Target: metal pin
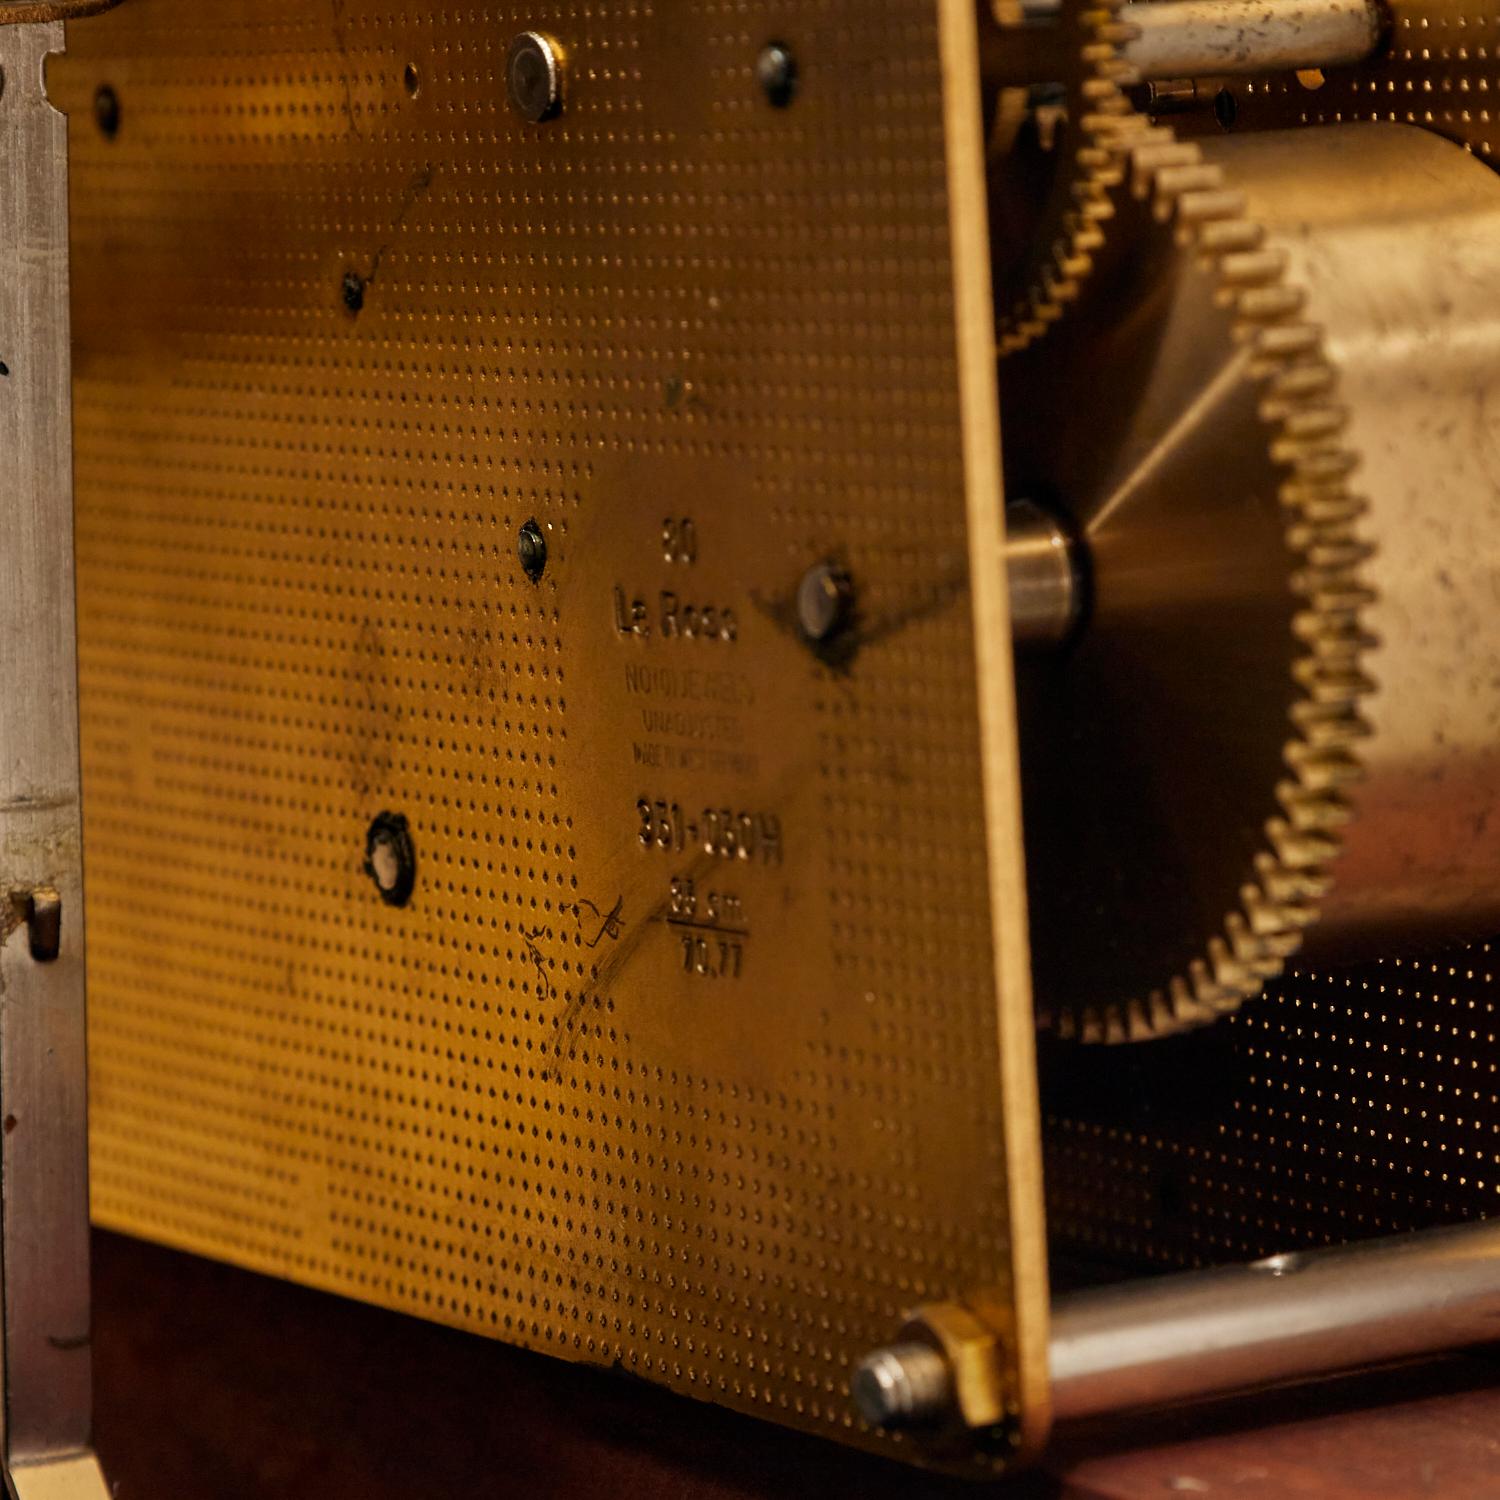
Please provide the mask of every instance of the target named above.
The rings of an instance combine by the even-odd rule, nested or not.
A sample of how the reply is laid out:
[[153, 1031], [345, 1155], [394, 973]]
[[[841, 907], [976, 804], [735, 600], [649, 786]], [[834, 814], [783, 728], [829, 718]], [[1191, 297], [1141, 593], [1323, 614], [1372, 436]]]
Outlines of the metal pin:
[[826, 644], [845, 627], [852, 613], [853, 601], [852, 582], [847, 572], [835, 562], [825, 562], [810, 567], [800, 580], [796, 595], [796, 615], [798, 628], [804, 639], [815, 644]]
[[364, 870], [371, 878], [385, 904], [398, 907], [405, 906], [411, 897], [415, 883], [415, 850], [408, 822], [404, 815], [382, 812], [371, 822], [366, 836]]
[[511, 107], [520, 118], [530, 123], [539, 123], [555, 115], [561, 107], [562, 81], [562, 57], [557, 44], [545, 34], [534, 31], [525, 31], [516, 36], [510, 45], [506, 61], [507, 90]]
[[756, 63], [756, 76], [768, 101], [774, 108], [786, 108], [795, 97], [798, 81], [798, 69], [794, 56], [784, 43], [772, 41], [761, 50]]
[[546, 538], [538, 523], [533, 519], [523, 524], [517, 533], [517, 556], [523, 572], [529, 581], [534, 583], [540, 580], [546, 568], [548, 553]]
[[1044, 507], [1029, 499], [1020, 499], [1007, 504], [1005, 562], [1008, 580], [1013, 642], [1018, 646], [1059, 646], [1072, 636], [1084, 611], [1084, 590], [1072, 539], [1057, 518]]

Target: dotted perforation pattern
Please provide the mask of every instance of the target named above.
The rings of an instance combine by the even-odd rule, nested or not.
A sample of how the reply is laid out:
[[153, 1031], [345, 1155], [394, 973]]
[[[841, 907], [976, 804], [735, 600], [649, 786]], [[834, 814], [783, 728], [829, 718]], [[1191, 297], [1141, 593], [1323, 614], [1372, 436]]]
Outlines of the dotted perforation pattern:
[[[1357, 121], [1404, 123], [1428, 128], [1463, 145], [1493, 165], [1500, 142], [1500, 14], [1476, 7], [1471, 0], [1405, 0], [1393, 8], [1388, 38], [1374, 57], [1359, 65], [1223, 81], [1233, 101], [1234, 128], [1260, 129]], [[1181, 122], [1188, 131], [1218, 131], [1213, 111], [1204, 116], [1184, 115]]]
[[[366, 0], [137, 0], [74, 31], [52, 88], [73, 122], [78, 557], [90, 951], [93, 1213], [114, 1227], [568, 1357], [615, 1363], [681, 1390], [872, 1445], [905, 1446], [857, 1428], [844, 1394], [848, 1367], [920, 1301], [1007, 1285], [1006, 1184], [966, 548], [935, 8], [925, 0], [810, 0], [791, 13], [750, 4], [593, 3], [548, 14], [567, 57], [563, 112], [539, 128], [519, 123], [504, 101], [504, 52], [533, 15], [514, 5], [419, 8]], [[684, 668], [686, 644], [614, 639], [610, 592], [665, 585], [736, 608], [741, 636], [717, 658], [745, 699], [736, 771], [662, 778], [635, 765], [622, 667]], [[738, 986], [686, 977], [659, 913], [677, 866], [636, 846], [636, 798], [650, 794], [779, 814], [786, 867], [734, 866], [750, 932]], [[777, 610], [804, 567], [828, 556], [847, 566], [859, 585], [853, 660], [825, 665], [788, 636]], [[410, 821], [419, 877], [410, 908], [385, 906], [361, 867], [370, 818], [389, 809]], [[754, 81], [758, 47], [785, 34], [802, 78], [791, 107], [773, 110]], [[675, 510], [696, 519], [702, 555], [690, 573], [666, 574], [655, 536]], [[515, 539], [530, 520], [547, 539], [542, 578], [524, 575]], [[119, 132], [99, 132], [91, 101], [106, 84], [119, 98]], [[618, 890], [622, 936], [602, 931]]]
[[[1357, 967], [1295, 971], [1208, 1034], [1138, 1051], [1131, 1080], [1084, 1102], [1061, 1056], [1046, 1070], [1049, 1224], [1062, 1245], [1130, 1263], [1206, 1265], [1487, 1217], [1500, 1200], [1500, 991], [1491, 944], [1433, 958], [1385, 960]], [[1176, 1081], [1177, 1108], [1159, 1109]]]

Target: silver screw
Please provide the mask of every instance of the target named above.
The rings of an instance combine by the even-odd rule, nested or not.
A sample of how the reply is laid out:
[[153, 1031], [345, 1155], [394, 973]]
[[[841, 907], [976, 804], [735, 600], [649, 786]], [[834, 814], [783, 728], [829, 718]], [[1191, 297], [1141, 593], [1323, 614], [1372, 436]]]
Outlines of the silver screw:
[[400, 882], [401, 870], [398, 852], [392, 843], [384, 838], [376, 843], [370, 857], [372, 875], [379, 889], [385, 893], [393, 892]]
[[756, 75], [768, 100], [774, 107], [785, 108], [791, 103], [796, 91], [798, 78], [795, 57], [784, 43], [772, 41], [761, 50], [756, 63]]
[[944, 1355], [927, 1345], [910, 1342], [879, 1349], [866, 1356], [856, 1367], [851, 1378], [850, 1391], [856, 1411], [868, 1424], [879, 1427], [904, 1427], [934, 1421], [951, 1408], [954, 1397], [952, 1375]]
[[399, 814], [382, 812], [371, 822], [366, 836], [364, 869], [374, 883], [383, 901], [390, 906], [405, 906], [413, 893], [415, 882], [415, 848], [407, 818]]
[[507, 90], [512, 110], [525, 121], [538, 124], [556, 113], [561, 103], [562, 69], [558, 47], [552, 39], [539, 32], [527, 31], [517, 35], [510, 45], [506, 61]]
[[805, 640], [815, 643], [826, 643], [847, 624], [852, 609], [853, 595], [852, 583], [847, 573], [835, 563], [825, 562], [810, 567], [799, 582], [796, 597], [796, 611], [798, 627]]

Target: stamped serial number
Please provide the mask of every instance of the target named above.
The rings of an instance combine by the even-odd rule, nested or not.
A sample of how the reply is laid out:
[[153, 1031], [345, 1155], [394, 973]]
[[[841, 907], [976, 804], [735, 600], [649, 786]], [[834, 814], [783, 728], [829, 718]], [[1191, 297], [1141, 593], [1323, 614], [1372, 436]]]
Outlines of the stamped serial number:
[[744, 964], [744, 946], [750, 936], [743, 904], [737, 893], [701, 887], [689, 876], [672, 876], [664, 921], [677, 934], [685, 973], [701, 978], [740, 978]]
[[714, 857], [779, 866], [783, 858], [782, 832], [779, 817], [774, 813], [746, 811], [727, 807], [706, 807], [693, 814], [674, 801], [641, 797], [635, 805], [639, 821], [637, 837], [641, 847], [675, 853], [699, 850]]
[[699, 978], [739, 978], [743, 967], [743, 944], [737, 937], [710, 938], [700, 934], [680, 934], [680, 942], [684, 972]]

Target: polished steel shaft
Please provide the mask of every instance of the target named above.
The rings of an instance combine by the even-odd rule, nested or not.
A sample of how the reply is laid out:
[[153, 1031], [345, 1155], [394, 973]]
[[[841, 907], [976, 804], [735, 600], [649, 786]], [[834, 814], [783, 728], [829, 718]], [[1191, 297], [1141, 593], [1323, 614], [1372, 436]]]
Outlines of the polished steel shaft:
[[1136, 1281], [1062, 1296], [1054, 1303], [1051, 1348], [1054, 1417], [1063, 1420], [1235, 1391], [1500, 1339], [1500, 1222], [1483, 1222], [1325, 1250], [1276, 1256], [1248, 1264]]
[[[1373, 0], [1149, 0], [1123, 5], [1121, 16], [1138, 34], [1125, 45], [1125, 55], [1144, 79], [1188, 78], [1310, 69], [1349, 64], [1369, 56], [1378, 45], [1384, 29], [1384, 16]], [[1026, 0], [1022, 11], [1029, 21], [1056, 15], [1061, 0]]]
[[1376, 48], [1383, 28], [1380, 13], [1368, 0], [1153, 0], [1124, 6], [1124, 19], [1140, 33], [1126, 45], [1126, 56], [1146, 79], [1244, 74], [1329, 67], [1360, 61]]
[[1056, 517], [1044, 507], [1026, 498], [1007, 504], [1005, 561], [1008, 583], [1013, 643], [1020, 647], [1054, 646], [1062, 644], [1073, 632], [1082, 614], [1082, 582], [1071, 539]]
[[[1050, 1351], [1053, 1420], [1062, 1421], [1222, 1395], [1500, 1340], [1500, 1220], [1449, 1227], [1322, 1250], [1283, 1254], [1246, 1264], [1136, 1280], [1064, 1295], [1052, 1304]], [[954, 1387], [930, 1347], [906, 1342], [875, 1351], [860, 1364], [851, 1384], [860, 1414], [876, 1425], [916, 1426], [940, 1420], [951, 1410]]]

